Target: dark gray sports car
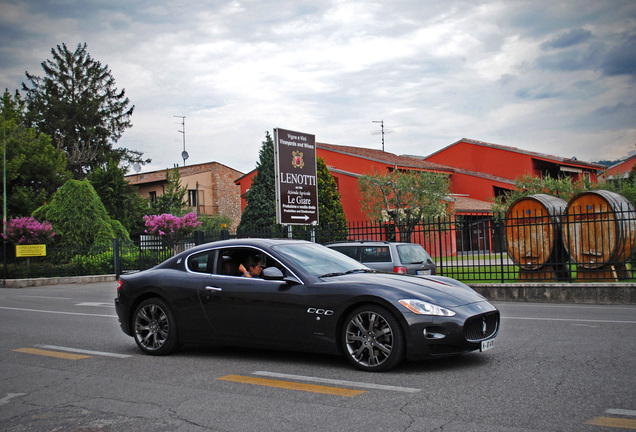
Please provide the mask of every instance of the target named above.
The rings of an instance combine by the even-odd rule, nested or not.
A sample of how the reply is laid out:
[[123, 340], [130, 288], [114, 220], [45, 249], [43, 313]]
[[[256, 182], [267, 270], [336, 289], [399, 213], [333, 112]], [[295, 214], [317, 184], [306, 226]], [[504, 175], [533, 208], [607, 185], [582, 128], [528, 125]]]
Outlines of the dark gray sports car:
[[[414, 360], [492, 348], [499, 329], [500, 318], [498, 310], [468, 286], [450, 278], [435, 276], [426, 277], [379, 273], [340, 253], [311, 242], [281, 239], [243, 239], [216, 242], [198, 246], [176, 255], [150, 270], [121, 276], [115, 304], [122, 330], [133, 338], [143, 352], [153, 355], [168, 354], [181, 344], [211, 343], [342, 354], [357, 368], [368, 371], [383, 371], [393, 368], [404, 359]], [[245, 277], [248, 268], [256, 270], [251, 277]]]

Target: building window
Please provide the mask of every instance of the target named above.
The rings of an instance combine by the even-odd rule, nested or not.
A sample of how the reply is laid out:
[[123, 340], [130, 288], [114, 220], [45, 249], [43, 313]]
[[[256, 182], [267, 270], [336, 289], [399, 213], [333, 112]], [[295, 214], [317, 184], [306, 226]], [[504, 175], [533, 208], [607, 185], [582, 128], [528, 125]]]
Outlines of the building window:
[[155, 203], [157, 200], [157, 195], [156, 191], [150, 191], [149, 194], [149, 198], [151, 203]]
[[196, 207], [197, 205], [197, 190], [188, 190], [188, 206], [192, 207]]

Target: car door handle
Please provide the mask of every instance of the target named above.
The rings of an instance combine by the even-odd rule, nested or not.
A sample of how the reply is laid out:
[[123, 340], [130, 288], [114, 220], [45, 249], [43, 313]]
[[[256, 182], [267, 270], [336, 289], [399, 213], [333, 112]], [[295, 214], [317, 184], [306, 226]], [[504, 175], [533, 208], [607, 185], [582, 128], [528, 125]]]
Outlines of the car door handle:
[[209, 286], [207, 286], [205, 287], [206, 291], [211, 292], [217, 292], [222, 291], [222, 288]]

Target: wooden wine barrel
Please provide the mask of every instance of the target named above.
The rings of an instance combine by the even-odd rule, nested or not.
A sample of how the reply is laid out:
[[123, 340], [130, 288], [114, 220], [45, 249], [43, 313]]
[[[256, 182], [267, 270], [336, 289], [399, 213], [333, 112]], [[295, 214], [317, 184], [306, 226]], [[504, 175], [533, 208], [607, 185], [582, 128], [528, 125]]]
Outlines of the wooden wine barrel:
[[506, 231], [506, 242], [509, 257], [524, 270], [537, 270], [544, 266], [547, 262], [555, 260], [557, 253], [561, 259], [564, 253], [561, 235], [560, 218], [566, 207], [566, 202], [560, 198], [542, 194], [536, 194], [518, 199], [511, 205], [506, 213], [505, 227]]
[[587, 269], [597, 269], [607, 265], [621, 265], [633, 254], [636, 247], [636, 215], [633, 205], [624, 197], [616, 193], [604, 190], [598, 190], [581, 193], [573, 197], [569, 202], [563, 216], [563, 228], [564, 242], [570, 256], [577, 265]]

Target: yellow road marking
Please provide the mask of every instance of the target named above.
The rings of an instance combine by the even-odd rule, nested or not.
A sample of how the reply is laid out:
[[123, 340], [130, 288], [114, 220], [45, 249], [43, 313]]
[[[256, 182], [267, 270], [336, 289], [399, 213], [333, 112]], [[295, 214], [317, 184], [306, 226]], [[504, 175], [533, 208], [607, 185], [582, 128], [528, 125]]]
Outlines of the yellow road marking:
[[16, 349], [13, 351], [19, 352], [39, 355], [60, 358], [72, 360], [77, 360], [81, 359], [90, 358], [91, 356], [59, 352], [32, 348], [22, 348], [20, 349]]
[[341, 388], [293, 382], [243, 376], [235, 375], [227, 375], [216, 379], [220, 380], [258, 385], [279, 388], [280, 388], [325, 394], [349, 397], [354, 397], [367, 391], [363, 391]]
[[603, 417], [597, 417], [585, 423], [589, 425], [612, 427], [617, 428], [632, 429], [636, 429], [636, 420], [630, 419], [619, 418]]

